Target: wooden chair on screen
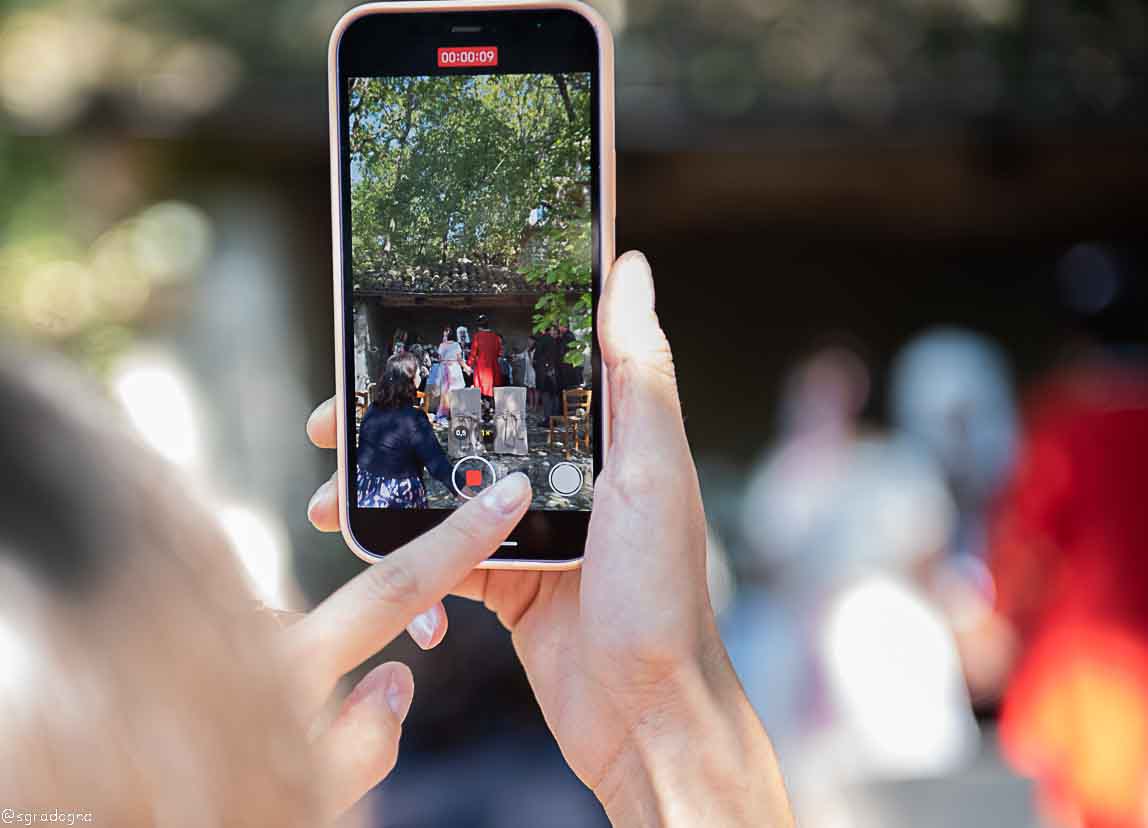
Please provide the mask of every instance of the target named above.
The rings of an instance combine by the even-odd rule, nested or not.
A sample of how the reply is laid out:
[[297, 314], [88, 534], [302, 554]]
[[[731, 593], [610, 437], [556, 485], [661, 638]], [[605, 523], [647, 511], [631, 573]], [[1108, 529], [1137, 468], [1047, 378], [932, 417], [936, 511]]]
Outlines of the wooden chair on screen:
[[430, 418], [429, 396], [426, 392], [420, 391], [416, 391], [417, 403], [419, 408]]
[[592, 389], [576, 388], [563, 391], [562, 396], [563, 414], [549, 417], [548, 445], [553, 445], [556, 433], [560, 434], [565, 455], [569, 459], [572, 448], [576, 450], [582, 443], [589, 452], [592, 427], [591, 416]]
[[371, 382], [365, 390], [360, 390], [355, 392], [355, 408], [356, 424], [360, 423], [374, 399], [377, 383]]

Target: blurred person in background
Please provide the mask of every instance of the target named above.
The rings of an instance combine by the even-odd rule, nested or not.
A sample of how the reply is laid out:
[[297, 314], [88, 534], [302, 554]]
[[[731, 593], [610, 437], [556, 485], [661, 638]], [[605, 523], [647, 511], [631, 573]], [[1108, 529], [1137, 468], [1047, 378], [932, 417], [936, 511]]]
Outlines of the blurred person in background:
[[1012, 655], [1012, 644], [992, 612], [993, 587], [987, 564], [987, 521], [992, 504], [1013, 467], [1018, 426], [1015, 400], [1007, 360], [998, 345], [983, 335], [956, 328], [934, 328], [914, 338], [893, 359], [890, 384], [890, 419], [894, 428], [933, 459], [941, 471], [956, 510], [953, 531], [927, 585], [944, 610], [957, 638], [967, 684], [975, 700], [994, 701]]
[[996, 342], [973, 332], [955, 328], [936, 328], [915, 337], [894, 357], [890, 382], [890, 417], [893, 428], [917, 443], [939, 463], [958, 510], [958, 526], [949, 550], [952, 556], [984, 559], [987, 545], [985, 523], [989, 507], [1012, 468], [1017, 437], [1017, 415], [1010, 373], [1005, 356]]
[[[858, 419], [869, 395], [869, 371], [856, 353], [845, 347], [829, 347], [818, 351], [799, 362], [788, 375], [781, 393], [779, 445], [766, 452], [749, 481], [742, 529], [755, 554], [748, 565], [775, 568], [800, 554], [799, 545], [827, 494], [824, 488], [841, 473], [859, 431]], [[786, 486], [778, 486], [778, 477], [786, 478]]]
[[453, 491], [452, 466], [422, 408], [418, 406], [416, 386], [420, 364], [414, 352], [406, 351], [390, 358], [375, 391], [375, 398], [363, 417], [359, 429], [357, 451], [356, 499], [359, 508], [428, 509], [427, 489], [423, 477], [424, 470], [449, 491]]
[[[117, 826], [315, 825], [343, 811], [391, 769], [414, 688], [409, 669], [394, 663], [378, 666], [357, 685], [331, 720], [307, 727], [337, 682], [405, 628], [424, 649], [435, 646], [447, 632], [441, 598], [449, 591], [483, 602], [509, 630], [543, 712], [572, 770], [596, 795], [615, 825], [793, 825], [773, 752], [720, 643], [706, 587], [705, 521], [676, 393], [670, 352], [654, 312], [652, 279], [644, 257], [630, 253], [617, 264], [603, 300], [601, 332], [618, 418], [610, 464], [603, 472], [583, 570], [558, 573], [474, 571], [515, 526], [531, 502], [528, 478], [513, 474], [448, 517], [445, 523], [370, 567], [290, 627], [279, 630], [257, 613], [224, 545], [173, 473], [114, 429], [115, 416], [89, 394], [87, 406], [64, 408], [54, 391], [73, 378], [33, 359], [0, 359], [0, 395], [8, 418], [0, 438], [5, 467], [2, 532], [0, 638], [3, 660], [0, 800], [33, 810], [68, 807]], [[338, 489], [329, 482], [312, 499], [307, 513], [317, 528], [337, 529]], [[336, 426], [333, 400], [316, 410], [307, 428], [316, 445], [333, 448]]]
[[1005, 687], [1000, 729], [1006, 757], [1017, 771], [1035, 779], [1042, 809], [1055, 824], [1091, 828], [1134, 828], [1148, 821], [1148, 551], [1148, 362], [1142, 343], [1148, 310], [1143, 264], [1105, 245], [1078, 245], [1061, 259], [1058, 270], [1062, 299], [1076, 316], [1077, 336], [1061, 366], [1029, 392], [1017, 470], [1002, 499], [992, 535], [992, 570], [995, 576], [997, 609], [1019, 642], [1017, 661]]
[[[752, 478], [743, 508], [743, 531], [751, 545], [748, 572], [769, 575], [765, 587], [745, 594], [724, 621], [727, 644], [750, 697], [773, 734], [789, 774], [797, 815], [807, 825], [836, 825], [848, 807], [836, 798], [855, 783], [932, 776], [958, 769], [972, 758], [978, 738], [952, 634], [926, 589], [927, 573], [943, 551], [954, 524], [954, 507], [937, 464], [909, 441], [861, 429], [858, 419], [868, 397], [868, 370], [853, 350], [835, 347], [820, 350], [796, 366], [785, 386], [780, 443], [766, 454]], [[866, 824], [855, 814], [847, 824]]]

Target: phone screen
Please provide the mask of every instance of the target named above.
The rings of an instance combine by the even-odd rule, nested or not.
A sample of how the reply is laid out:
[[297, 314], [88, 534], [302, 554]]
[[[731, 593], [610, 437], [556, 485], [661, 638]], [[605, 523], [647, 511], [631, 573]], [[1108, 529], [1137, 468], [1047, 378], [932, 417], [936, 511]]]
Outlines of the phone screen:
[[533, 488], [533, 512], [589, 512], [599, 463], [598, 364], [594, 324], [599, 273], [596, 55], [564, 38], [565, 50], [547, 47], [578, 15], [492, 13], [465, 16], [424, 14], [422, 24], [390, 40], [385, 61], [360, 54], [346, 70], [343, 85], [344, 238], [345, 366], [354, 411], [348, 413], [349, 490], [355, 512], [452, 510], [514, 471], [528, 474]]

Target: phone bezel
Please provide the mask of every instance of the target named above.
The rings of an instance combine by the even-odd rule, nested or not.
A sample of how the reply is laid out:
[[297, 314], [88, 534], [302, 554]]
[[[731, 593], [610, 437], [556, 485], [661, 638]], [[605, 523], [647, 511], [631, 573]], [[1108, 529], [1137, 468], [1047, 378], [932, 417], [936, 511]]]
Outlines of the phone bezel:
[[[345, 261], [350, 241], [344, 237], [345, 216], [349, 215], [349, 196], [344, 187], [344, 155], [346, 120], [343, 107], [346, 77], [407, 73], [372, 70], [377, 61], [358, 52], [349, 53], [344, 64], [342, 50], [347, 33], [378, 19], [422, 25], [443, 25], [438, 45], [500, 45], [500, 70], [505, 72], [507, 53], [503, 48], [505, 33], [449, 33], [449, 25], [470, 25], [476, 23], [521, 26], [536, 19], [548, 20], [544, 13], [574, 13], [592, 28], [596, 47], [595, 122], [595, 184], [593, 210], [595, 249], [593, 294], [595, 308], [614, 256], [615, 178], [613, 41], [606, 23], [596, 11], [576, 0], [556, 0], [552, 2], [463, 0], [437, 2], [394, 2], [365, 4], [347, 12], [332, 32], [328, 53], [335, 327], [337, 439], [341, 534], [353, 553], [371, 563], [446, 519], [451, 510], [363, 510], [353, 505], [348, 423], [353, 421], [353, 395], [347, 394], [354, 380], [348, 381], [352, 293], [346, 287]], [[503, 548], [480, 567], [508, 569], [572, 569], [580, 565], [590, 518], [589, 511], [529, 511]], [[592, 356], [596, 378], [594, 410], [595, 477], [602, 471], [609, 443], [607, 374], [595, 341]], [[434, 74], [467, 74], [482, 70], [438, 70]], [[521, 71], [546, 71], [533, 65]]]

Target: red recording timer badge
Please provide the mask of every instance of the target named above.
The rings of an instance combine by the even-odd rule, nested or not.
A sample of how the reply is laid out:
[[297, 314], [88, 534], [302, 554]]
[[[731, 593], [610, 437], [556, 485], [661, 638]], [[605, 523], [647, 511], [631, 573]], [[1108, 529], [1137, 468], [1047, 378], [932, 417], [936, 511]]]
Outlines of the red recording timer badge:
[[494, 46], [439, 47], [437, 52], [439, 68], [494, 67], [498, 66], [498, 47]]

